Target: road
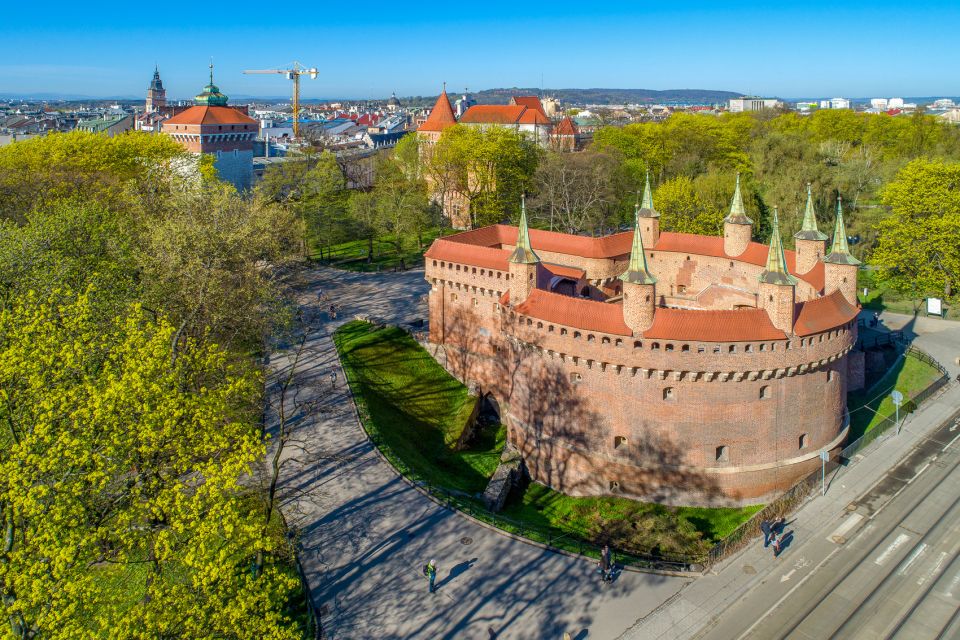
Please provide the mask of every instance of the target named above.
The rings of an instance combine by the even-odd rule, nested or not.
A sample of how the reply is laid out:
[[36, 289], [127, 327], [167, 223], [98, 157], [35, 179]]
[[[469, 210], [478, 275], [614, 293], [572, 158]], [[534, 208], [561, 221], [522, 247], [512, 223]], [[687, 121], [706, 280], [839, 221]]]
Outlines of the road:
[[759, 587], [752, 589], [696, 636], [705, 640], [754, 639], [915, 639], [960, 637], [960, 451], [960, 412], [956, 413], [926, 438], [875, 485], [847, 506], [847, 513], [839, 525], [805, 545], [801, 554], [784, 553], [778, 561], [783, 562]]

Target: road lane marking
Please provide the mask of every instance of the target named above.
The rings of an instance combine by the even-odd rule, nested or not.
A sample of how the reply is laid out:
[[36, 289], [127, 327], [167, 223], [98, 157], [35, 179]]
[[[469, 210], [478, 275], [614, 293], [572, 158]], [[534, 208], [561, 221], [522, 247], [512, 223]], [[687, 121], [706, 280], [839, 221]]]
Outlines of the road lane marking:
[[941, 552], [941, 553], [934, 565], [917, 580], [917, 585], [921, 586], [939, 572], [940, 569], [948, 554], [947, 552]]
[[908, 485], [918, 478], [930, 465], [929, 461], [918, 470], [914, 476], [910, 478], [907, 482]]
[[897, 573], [901, 576], [905, 575], [916, 560], [925, 552], [928, 547], [927, 543], [920, 543], [908, 557], [906, 561]]
[[[958, 435], [955, 437], [940, 450], [944, 452], [948, 449], [959, 439], [960, 439], [960, 435]], [[951, 427], [951, 431], [955, 430]]]
[[909, 535], [901, 533], [897, 537], [881, 554], [874, 562], [876, 565], [881, 566], [896, 552], [896, 550], [910, 539]]
[[781, 583], [788, 581], [795, 572], [796, 574], [796, 569], [792, 569], [792, 570], [782, 576], [780, 580]]
[[943, 594], [946, 598], [954, 598], [954, 591], [960, 587], [960, 571], [958, 571]]
[[864, 516], [858, 513], [853, 513], [846, 518], [846, 519], [831, 535], [827, 537], [828, 541], [838, 544], [843, 544], [846, 540], [846, 535], [862, 521]]

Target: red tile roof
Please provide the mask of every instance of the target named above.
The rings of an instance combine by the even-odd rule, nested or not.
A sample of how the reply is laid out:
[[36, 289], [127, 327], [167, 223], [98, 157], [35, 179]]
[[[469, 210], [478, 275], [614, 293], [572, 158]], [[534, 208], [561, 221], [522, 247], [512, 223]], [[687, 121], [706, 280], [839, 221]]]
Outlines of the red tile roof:
[[522, 114], [518, 122], [522, 124], [547, 125], [548, 126], [553, 124], [548, 117], [538, 111], [527, 108]]
[[550, 322], [585, 330], [628, 336], [633, 334], [623, 320], [623, 313], [621, 304], [612, 304], [562, 295], [538, 289], [534, 289], [522, 304], [515, 307], [517, 313]]
[[797, 335], [805, 336], [822, 332], [841, 326], [858, 316], [858, 309], [849, 303], [839, 291], [835, 291], [829, 295], [800, 304], [800, 311], [794, 326], [794, 331]]
[[256, 120], [231, 107], [217, 106], [196, 105], [175, 115], [164, 122], [164, 126], [172, 124], [198, 125], [203, 124], [257, 124]]
[[[624, 232], [602, 237], [588, 237], [534, 229], [530, 229], [530, 238], [533, 249], [591, 258], [611, 258], [629, 255], [632, 243], [632, 231]], [[444, 240], [468, 245], [494, 247], [500, 248], [503, 244], [513, 246], [517, 241], [518, 227], [497, 224], [448, 236]]]
[[785, 333], [774, 327], [766, 311], [754, 308], [731, 310], [696, 310], [665, 308], [656, 308], [653, 325], [642, 336], [649, 339], [695, 340], [709, 342], [743, 342], [761, 340], [781, 340], [786, 338]]
[[473, 105], [461, 117], [460, 122], [465, 123], [488, 124], [517, 124], [526, 107], [515, 105]]
[[573, 120], [569, 116], [565, 116], [554, 130], [554, 135], [564, 135], [573, 136], [578, 135], [579, 132]]
[[418, 129], [420, 131], [441, 131], [457, 123], [445, 89], [438, 98], [430, 114], [427, 119]]
[[523, 106], [529, 109], [537, 111], [546, 119], [547, 115], [540, 99], [536, 96], [513, 96], [511, 99], [511, 104]]
[[434, 240], [434, 242], [425, 254], [425, 258], [505, 271], [508, 270], [508, 259], [511, 251], [492, 247], [474, 246], [451, 241], [445, 238]]
[[543, 267], [556, 276], [578, 279], [584, 277], [586, 273], [583, 269], [546, 263], [542, 263]]

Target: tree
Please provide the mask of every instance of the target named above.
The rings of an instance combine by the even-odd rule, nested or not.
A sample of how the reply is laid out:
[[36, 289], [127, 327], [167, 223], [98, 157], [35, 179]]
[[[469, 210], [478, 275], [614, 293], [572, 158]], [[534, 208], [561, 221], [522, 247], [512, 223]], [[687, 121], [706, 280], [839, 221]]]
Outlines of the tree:
[[535, 173], [535, 190], [537, 195], [532, 204], [537, 212], [537, 218], [548, 223], [551, 230], [558, 228], [574, 234], [586, 231], [593, 233], [603, 228], [605, 223], [615, 209], [617, 194], [615, 190], [615, 179], [617, 160], [609, 154], [595, 151], [585, 151], [581, 153], [568, 153], [550, 151], [545, 153]]
[[[177, 329], [162, 317], [155, 318], [135, 304], [105, 329], [87, 295], [62, 294], [45, 300], [32, 293], [0, 313], [0, 514], [7, 533], [0, 551], [0, 587], [3, 611], [16, 638], [139, 637], [196, 638], [297, 637], [282, 608], [298, 582], [275, 561], [284, 544], [277, 531], [265, 532], [257, 516], [259, 503], [240, 482], [265, 452], [250, 399], [256, 397], [260, 379], [249, 367], [234, 363], [222, 349], [187, 340], [174, 361], [169, 350]], [[272, 559], [257, 576], [248, 569], [259, 551]]]
[[374, 191], [376, 196], [377, 206], [384, 230], [392, 236], [397, 255], [403, 254], [403, 239], [406, 234], [412, 233], [416, 236], [419, 250], [423, 248], [423, 231], [432, 223], [425, 185], [421, 180], [409, 178], [392, 156], [383, 156], [377, 161]]

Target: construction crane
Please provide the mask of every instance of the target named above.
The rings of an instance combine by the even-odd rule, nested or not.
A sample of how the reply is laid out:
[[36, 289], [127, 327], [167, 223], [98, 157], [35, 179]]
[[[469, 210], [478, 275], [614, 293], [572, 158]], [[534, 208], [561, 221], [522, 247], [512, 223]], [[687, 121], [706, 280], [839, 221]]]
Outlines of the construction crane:
[[293, 84], [292, 102], [293, 114], [293, 134], [295, 139], [299, 139], [299, 120], [300, 78], [303, 75], [308, 75], [312, 79], [316, 79], [319, 71], [315, 68], [305, 68], [298, 62], [294, 62], [291, 68], [287, 69], [253, 70], [246, 70], [242, 73], [249, 74], [282, 74], [287, 76], [287, 79], [292, 80]]

